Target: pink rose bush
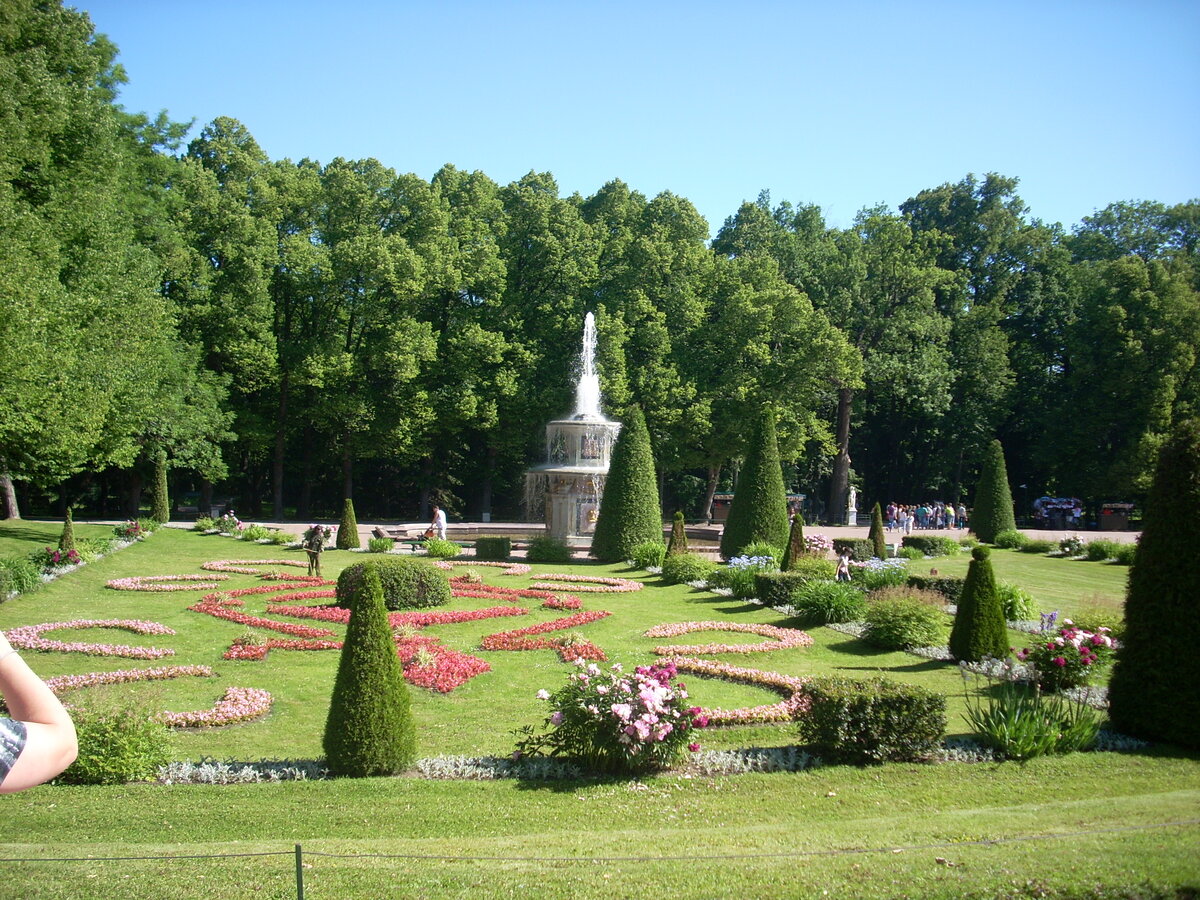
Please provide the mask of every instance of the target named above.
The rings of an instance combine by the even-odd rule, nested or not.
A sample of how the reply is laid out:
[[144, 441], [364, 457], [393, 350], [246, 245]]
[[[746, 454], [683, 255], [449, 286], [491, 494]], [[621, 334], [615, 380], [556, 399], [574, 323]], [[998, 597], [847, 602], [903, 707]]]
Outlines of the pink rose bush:
[[1113, 643], [1107, 628], [1101, 627], [1094, 634], [1076, 626], [1067, 618], [1063, 628], [1055, 635], [1043, 635], [1040, 642], [1016, 653], [1017, 658], [1035, 670], [1038, 684], [1045, 690], [1055, 691], [1087, 684], [1093, 672], [1110, 662], [1113, 651]]
[[540, 690], [538, 697], [547, 701], [552, 711], [545, 720], [542, 733], [535, 733], [531, 725], [521, 730], [524, 735], [517, 745], [515, 757], [544, 755], [578, 759], [593, 771], [637, 773], [664, 769], [676, 761], [685, 749], [700, 749], [692, 739], [693, 730], [706, 724], [699, 708], [690, 705], [684, 685], [673, 682], [677, 673], [672, 664], [637, 667], [633, 673], [626, 673], [618, 663], [605, 670], [593, 663], [580, 663], [565, 685], [553, 694]]
[[157, 659], [175, 654], [173, 649], [95, 643], [69, 642], [42, 638], [42, 633], [49, 631], [89, 628], [111, 628], [144, 635], [172, 635], [176, 633], [173, 629], [157, 623], [137, 620], [74, 620], [65, 622], [53, 622], [19, 627], [6, 631], [10, 644], [18, 649], [80, 653], [97, 656], [109, 656], [144, 659]]
[[812, 637], [803, 631], [762, 624], [752, 624], [721, 621], [694, 621], [679, 623], [671, 623], [655, 626], [644, 633], [648, 637], [673, 637], [684, 634], [705, 631], [719, 631], [755, 634], [773, 639], [768, 641], [744, 644], [713, 643], [698, 645], [667, 645], [654, 647], [654, 652], [660, 656], [673, 656], [683, 654], [703, 654], [739, 653], [772, 651], [810, 646], [813, 642]]

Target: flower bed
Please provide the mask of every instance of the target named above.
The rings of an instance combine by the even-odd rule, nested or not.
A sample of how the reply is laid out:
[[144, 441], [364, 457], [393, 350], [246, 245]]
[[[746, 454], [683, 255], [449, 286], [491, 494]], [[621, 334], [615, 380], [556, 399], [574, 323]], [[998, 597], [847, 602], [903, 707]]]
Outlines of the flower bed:
[[263, 574], [259, 566], [289, 566], [307, 568], [307, 562], [296, 560], [214, 560], [202, 564], [201, 568], [208, 571], [255, 575]]
[[[431, 625], [453, 624], [499, 617], [525, 615], [530, 611], [519, 607], [492, 607], [480, 610], [391, 612], [388, 616], [392, 628], [407, 626], [422, 628]], [[349, 624], [350, 611], [340, 607], [330, 606], [291, 606], [268, 604], [267, 611], [273, 614], [324, 621], [341, 624]]]
[[9, 642], [18, 649], [82, 653], [89, 655], [147, 659], [156, 659], [175, 654], [174, 649], [78, 642], [67, 642], [42, 638], [41, 633], [48, 631], [85, 628], [112, 628], [147, 635], [176, 634], [174, 630], [158, 623], [136, 620], [75, 620], [66, 622], [54, 622], [20, 627], [7, 631]]
[[210, 667], [201, 665], [184, 665], [132, 670], [120, 670], [108, 672], [95, 672], [76, 675], [62, 675], [45, 679], [46, 684], [57, 696], [72, 690], [102, 685], [120, 684], [144, 681], [165, 680], [186, 676], [210, 677], [215, 674]]
[[229, 575], [199, 575], [189, 574], [182, 575], [138, 576], [111, 580], [106, 583], [106, 587], [116, 590], [156, 592], [165, 592], [199, 590], [209, 590], [219, 587], [217, 582], [228, 579]]
[[661, 656], [673, 656], [681, 654], [701, 654], [762, 652], [810, 646], [813, 642], [812, 637], [803, 631], [762, 624], [748, 624], [720, 621], [702, 621], [698, 622], [671, 623], [655, 626], [644, 633], [648, 637], [671, 637], [699, 631], [720, 631], [755, 634], [773, 639], [765, 642], [746, 644], [734, 644], [714, 643], [699, 645], [667, 645], [654, 647], [654, 652]]
[[551, 632], [570, 629], [596, 621], [611, 614], [606, 611], [583, 611], [571, 616], [528, 627], [486, 636], [481, 642], [480, 647], [485, 650], [519, 651], [543, 649], [555, 649], [564, 661], [591, 660], [603, 660], [607, 658], [600, 648], [588, 641], [570, 637], [546, 638], [538, 636]]
[[579, 592], [609, 593], [618, 592], [635, 592], [643, 589], [642, 583], [628, 579], [614, 577], [575, 575], [556, 573], [538, 575], [542, 580], [531, 584], [531, 588], [552, 590], [561, 589], [559, 583], [565, 583], [565, 587], [572, 591]]
[[267, 629], [301, 638], [320, 638], [332, 635], [331, 630], [298, 624], [280, 622], [240, 612], [230, 608], [220, 601], [207, 599], [187, 608], [192, 611], [198, 612], [243, 625]]
[[668, 657], [657, 661], [661, 663], [673, 663], [678, 672], [688, 672], [738, 683], [754, 685], [777, 691], [785, 695], [786, 699], [778, 703], [729, 710], [717, 709], [702, 709], [710, 725], [733, 725], [760, 724], [790, 721], [808, 708], [808, 699], [803, 691], [808, 679], [753, 669], [733, 666], [715, 661], [684, 657]]
[[532, 571], [532, 567], [527, 564], [512, 562], [471, 560], [454, 561], [446, 560], [435, 560], [432, 564], [437, 568], [449, 570], [457, 566], [480, 567], [480, 566], [499, 567], [505, 570], [499, 574], [515, 576], [527, 575]]
[[223, 696], [211, 709], [186, 712], [165, 712], [158, 715], [157, 719], [172, 728], [222, 727], [259, 718], [267, 714], [270, 710], [272, 703], [271, 693], [260, 689], [241, 687], [229, 687]]

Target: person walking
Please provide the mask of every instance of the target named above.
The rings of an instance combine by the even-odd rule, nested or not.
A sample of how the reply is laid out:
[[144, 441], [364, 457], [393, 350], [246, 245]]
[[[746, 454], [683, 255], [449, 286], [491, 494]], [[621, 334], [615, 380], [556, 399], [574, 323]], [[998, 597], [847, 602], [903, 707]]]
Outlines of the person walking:
[[436, 537], [445, 541], [447, 532], [447, 519], [445, 511], [439, 505], [433, 505], [433, 518], [430, 527]]

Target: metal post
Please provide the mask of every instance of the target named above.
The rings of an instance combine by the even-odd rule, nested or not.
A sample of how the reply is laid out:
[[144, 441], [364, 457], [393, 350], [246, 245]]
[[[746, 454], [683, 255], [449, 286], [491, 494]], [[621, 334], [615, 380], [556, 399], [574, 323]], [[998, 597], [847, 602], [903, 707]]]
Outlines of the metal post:
[[295, 844], [295, 861], [297, 892], [297, 900], [304, 900], [303, 864], [301, 843]]

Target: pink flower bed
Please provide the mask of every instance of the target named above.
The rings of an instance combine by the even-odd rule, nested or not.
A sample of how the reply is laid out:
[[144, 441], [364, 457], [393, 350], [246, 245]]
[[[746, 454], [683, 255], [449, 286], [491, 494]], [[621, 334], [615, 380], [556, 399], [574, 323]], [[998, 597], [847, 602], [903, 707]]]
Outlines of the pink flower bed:
[[[398, 642], [398, 652], [403, 664], [404, 677], [411, 684], [447, 694], [479, 674], [490, 671], [490, 664], [480, 658], [448, 648], [427, 638], [423, 641], [419, 639], [408, 639]], [[417, 661], [419, 651], [423, 648], [433, 657], [432, 662], [422, 664]]]
[[[479, 610], [449, 611], [418, 611], [389, 613], [389, 622], [392, 628], [407, 626], [422, 628], [431, 625], [453, 624], [484, 619], [528, 614], [529, 610], [518, 607], [493, 607]], [[336, 606], [288, 606], [269, 604], [266, 610], [273, 614], [344, 624], [349, 623], [350, 611]]]
[[658, 660], [659, 664], [672, 663], [679, 672], [688, 672], [738, 683], [756, 685], [780, 692], [787, 698], [779, 703], [748, 707], [731, 710], [709, 709], [702, 710], [703, 715], [707, 716], [710, 725], [733, 725], [758, 724], [789, 721], [807, 710], [810, 702], [804, 691], [807, 679], [783, 674], [733, 666], [715, 661], [684, 657], [670, 657]]
[[158, 719], [169, 726], [177, 728], [222, 727], [259, 718], [267, 714], [270, 710], [272, 703], [271, 693], [260, 689], [241, 687], [230, 687], [212, 709], [186, 712], [166, 712], [159, 714]]
[[743, 644], [712, 643], [700, 645], [667, 645], [654, 647], [654, 652], [661, 656], [671, 656], [679, 654], [705, 654], [762, 652], [810, 646], [813, 642], [811, 637], [803, 631], [762, 624], [749, 624], [718, 621], [702, 621], [698, 622], [670, 623], [656, 626], [645, 632], [646, 637], [671, 637], [699, 631], [720, 631], [755, 634], [773, 639], [766, 642]]
[[492, 599], [508, 602], [518, 602], [522, 599], [536, 599], [545, 601], [557, 595], [547, 590], [522, 589], [506, 588], [480, 584], [474, 585], [453, 584], [452, 589], [452, 595], [459, 598]]
[[252, 643], [237, 639], [224, 654], [223, 658], [231, 660], [263, 660], [271, 649], [289, 650], [324, 650], [341, 649], [343, 642], [339, 640], [318, 640], [278, 639], [272, 638], [259, 643]]
[[330, 630], [305, 625], [280, 622], [236, 611], [217, 601], [205, 600], [187, 608], [190, 610], [247, 626], [263, 628], [302, 638], [318, 638], [333, 635]]
[[527, 575], [532, 571], [532, 567], [527, 564], [512, 562], [466, 560], [458, 561], [436, 560], [432, 564], [439, 569], [450, 570], [457, 566], [479, 567], [483, 566], [492, 567], [500, 567], [505, 570], [499, 574], [515, 576]]
[[545, 633], [570, 629], [596, 621], [610, 615], [608, 611], [583, 611], [567, 617], [510, 631], [489, 635], [483, 638], [480, 645], [483, 650], [520, 651], [542, 649], [555, 649], [564, 660], [573, 661], [580, 659], [603, 660], [607, 658], [603, 651], [588, 641], [573, 641], [565, 637], [551, 639], [538, 637]]
[[609, 593], [618, 592], [634, 592], [642, 590], [643, 586], [640, 582], [616, 577], [575, 575], [556, 573], [538, 575], [542, 581], [532, 583], [531, 587], [537, 589], [559, 589], [557, 582], [565, 583], [570, 590], [577, 592]]
[[210, 590], [218, 587], [218, 581], [227, 579], [229, 575], [161, 575], [157, 576], [141, 576], [110, 580], [105, 584], [108, 588], [116, 590], [156, 592], [166, 592], [200, 590]]
[[184, 665], [132, 670], [120, 670], [108, 672], [95, 672], [76, 675], [65, 675], [48, 678], [44, 681], [53, 693], [60, 695], [72, 690], [101, 685], [130, 683], [144, 681], [165, 680], [186, 676], [211, 677], [214, 673], [210, 667], [201, 665]]
[[577, 610], [581, 608], [582, 602], [579, 598], [569, 596], [563, 597], [551, 596], [542, 603], [543, 608]]
[[42, 638], [41, 633], [49, 631], [86, 628], [112, 628], [145, 635], [163, 635], [176, 633], [173, 629], [157, 623], [137, 620], [75, 620], [66, 622], [54, 622], [20, 627], [7, 631], [9, 642], [18, 649], [83, 653], [89, 655], [147, 659], [156, 659], [175, 654], [174, 649], [139, 647], [124, 645], [61, 641]]
[[[246, 596], [310, 589], [314, 585], [310, 582], [298, 581], [289, 581], [289, 582], [272, 585], [262, 585], [255, 587], [242, 588], [206, 595], [204, 600], [212, 600], [223, 595], [232, 598]], [[334, 584], [334, 582], [324, 582], [318, 581], [317, 584]], [[326, 591], [322, 596], [333, 593]]]
[[207, 571], [225, 572], [232, 573], [254, 575], [263, 574], [259, 566], [286, 566], [306, 568], [308, 562], [297, 560], [214, 560], [202, 564], [201, 568]]

